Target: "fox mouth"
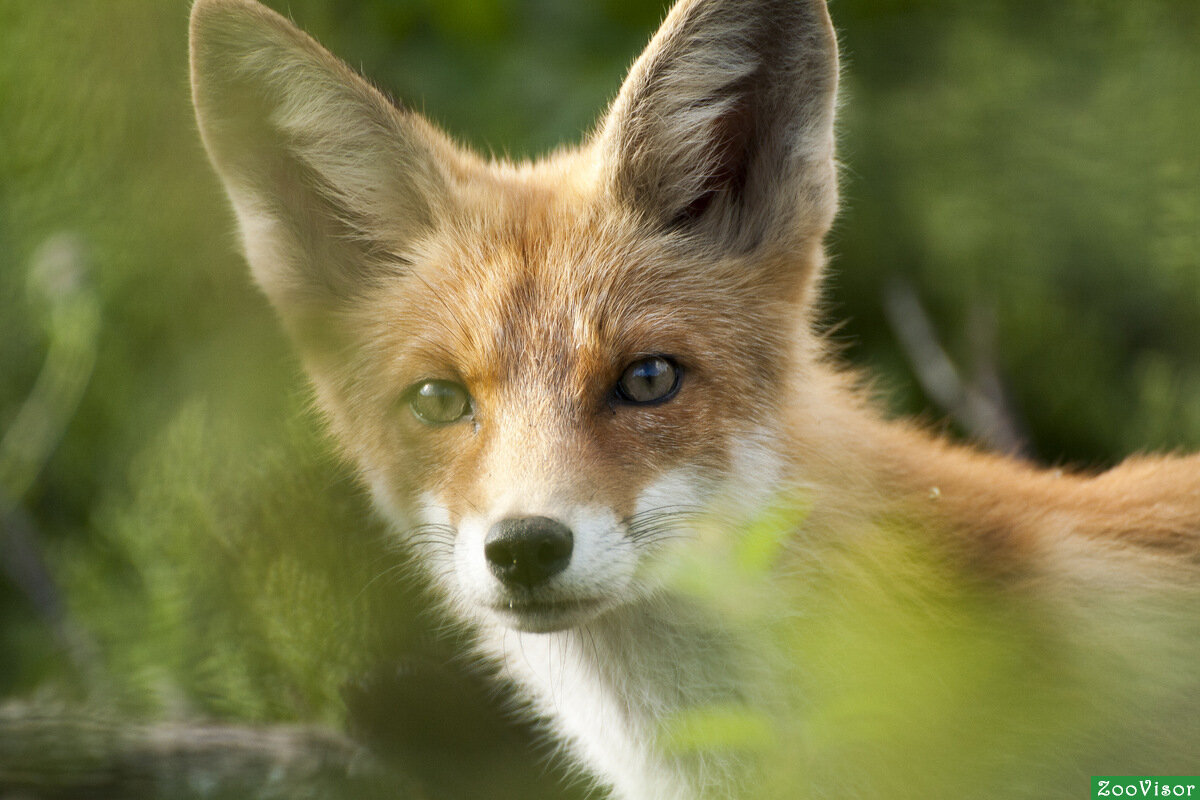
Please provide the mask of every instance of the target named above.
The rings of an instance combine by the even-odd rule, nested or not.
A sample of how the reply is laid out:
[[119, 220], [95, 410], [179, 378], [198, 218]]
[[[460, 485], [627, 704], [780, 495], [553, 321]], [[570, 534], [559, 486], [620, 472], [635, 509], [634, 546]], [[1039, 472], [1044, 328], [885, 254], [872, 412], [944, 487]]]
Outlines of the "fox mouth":
[[550, 600], [538, 600], [527, 598], [509, 598], [489, 605], [490, 610], [502, 619], [509, 626], [522, 631], [540, 633], [547, 633], [572, 628], [592, 617], [604, 606], [603, 601], [597, 598]]

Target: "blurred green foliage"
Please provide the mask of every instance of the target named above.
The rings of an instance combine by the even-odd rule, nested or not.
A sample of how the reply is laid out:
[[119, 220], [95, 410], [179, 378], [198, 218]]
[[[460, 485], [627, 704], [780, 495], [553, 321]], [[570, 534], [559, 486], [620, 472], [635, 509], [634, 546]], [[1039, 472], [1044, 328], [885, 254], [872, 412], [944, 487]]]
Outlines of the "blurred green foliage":
[[[869, 3], [846, 3], [849, 15], [840, 16], [848, 57], [842, 157], [847, 166], [846, 205], [834, 243], [837, 273], [833, 298], [857, 320], [846, 332], [868, 352], [867, 360], [895, 375], [898, 359], [873, 304], [881, 275], [900, 274], [915, 280], [952, 346], [963, 341], [971, 309], [982, 305], [996, 314], [999, 364], [1033, 435], [1036, 452], [1046, 460], [1103, 464], [1132, 451], [1199, 444], [1200, 326], [1196, 324], [1200, 289], [1200, 151], [1195, 145], [1195, 110], [1200, 99], [1200, 7], [1186, 2], [991, 3], [966, 10], [949, 3]], [[918, 409], [922, 400], [909, 396], [904, 407]]]
[[377, 528], [360, 518], [358, 492], [347, 470], [338, 468], [310, 432], [297, 426], [287, 445], [255, 440], [255, 432], [213, 417], [199, 406], [183, 408], [134, 461], [127, 473], [135, 488], [129, 501], [98, 509], [94, 523], [107, 534], [106, 546], [116, 549], [137, 571], [118, 580], [108, 563], [69, 551], [63, 559], [79, 616], [103, 643], [120, 643], [108, 651], [118, 707], [136, 711], [190, 710], [251, 720], [306, 719], [342, 724], [340, 688], [345, 681], [376, 666], [371, 657], [398, 661], [407, 634], [404, 607], [412, 604], [386, 569], [389, 560]]
[[732, 793], [719, 788], [702, 797], [803, 798], [1071, 798], [1081, 796], [1083, 777], [1115, 764], [1131, 775], [1165, 768], [1189, 775], [1200, 766], [1194, 646], [1200, 627], [1195, 593], [1171, 598], [1129, 587], [1121, 592], [1094, 586], [1063, 592], [1049, 602], [1004, 585], [964, 579], [928, 534], [896, 520], [854, 524], [823, 534], [809, 528], [802, 543], [789, 536], [808, 515], [804, 497], [784, 498], [738, 528], [719, 520], [700, 520], [698, 535], [664, 566], [669, 584], [723, 623], [747, 656], [739, 661], [749, 673], [745, 702], [694, 707], [661, 722], [661, 746], [682, 758], [734, 754], [753, 782]]
[[[60, 3], [0, 0], [0, 435], [13, 423], [37, 380], [50, 343], [47, 319], [26, 291], [28, 266], [39, 245], [64, 230], [87, 248], [88, 285], [101, 312], [93, 377], [60, 444], [17, 500], [36, 525], [73, 614], [95, 639], [102, 681], [87, 679], [64, 659], [24, 595], [0, 580], [0, 697], [53, 682], [82, 697], [146, 715], [185, 710], [252, 719], [341, 719], [340, 682], [410, 647], [430, 629], [416, 594], [402, 588], [379, 529], [347, 470], [327, 454], [298, 369], [237, 252], [231, 219], [193, 128], [186, 77], [186, 0], [113, 0]], [[914, 283], [951, 355], [970, 372], [972, 319], [992, 318], [997, 365], [1039, 458], [1101, 466], [1135, 450], [1200, 446], [1200, 5], [1190, 0], [1077, 0], [967, 4], [938, 0], [833, 0], [845, 65], [841, 133], [844, 209], [833, 236], [828, 305], [849, 358], [880, 376], [895, 411], [922, 412], [928, 407], [881, 313], [881, 286], [897, 275]], [[662, 2], [526, 0], [278, 0], [270, 2], [380, 85], [481, 150], [523, 158], [578, 139], [591, 125], [664, 11]], [[746, 738], [757, 736], [754, 721], [741, 720]], [[707, 736], [701, 719], [686, 736]]]

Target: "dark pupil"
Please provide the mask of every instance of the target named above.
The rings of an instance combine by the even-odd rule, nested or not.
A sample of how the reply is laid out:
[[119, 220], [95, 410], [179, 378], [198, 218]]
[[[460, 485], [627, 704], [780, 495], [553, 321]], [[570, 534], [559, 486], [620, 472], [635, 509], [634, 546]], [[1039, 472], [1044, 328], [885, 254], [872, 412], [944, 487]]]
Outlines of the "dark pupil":
[[662, 398], [673, 388], [675, 376], [672, 365], [661, 357], [654, 357], [637, 362], [628, 368], [622, 382], [622, 388], [631, 401], [648, 402]]
[[420, 387], [413, 402], [414, 410], [424, 419], [434, 422], [451, 422], [461, 417], [465, 409], [465, 396], [460, 388], [452, 384], [441, 382], [427, 382]]

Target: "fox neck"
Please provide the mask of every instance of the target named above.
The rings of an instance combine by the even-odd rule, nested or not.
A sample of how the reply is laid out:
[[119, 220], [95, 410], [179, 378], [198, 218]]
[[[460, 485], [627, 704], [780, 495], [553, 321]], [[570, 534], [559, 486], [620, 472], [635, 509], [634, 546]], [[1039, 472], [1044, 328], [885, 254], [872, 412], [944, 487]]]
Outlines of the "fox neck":
[[[934, 435], [910, 422], [885, 420], [847, 373], [828, 370], [805, 375], [805, 385], [792, 387], [795, 400], [781, 442], [788, 464], [781, 491], [802, 487], [811, 494], [813, 511], [805, 525], [805, 536], [844, 536], [854, 523], [870, 525], [883, 520], [899, 520], [970, 578], [1029, 586], [1048, 576], [1085, 590], [1096, 574], [1114, 569], [1116, 561], [1161, 575], [1200, 559], [1200, 497], [1194, 484], [1200, 456], [1173, 458], [1133, 458], [1099, 474], [1039, 467], [1008, 455], [987, 452]], [[1183, 560], [1161, 559], [1171, 553]]]
[[549, 634], [533, 634], [493, 628], [484, 629], [479, 642], [485, 653], [502, 665], [508, 677], [524, 689], [533, 711], [545, 721], [555, 737], [569, 741], [576, 756], [589, 765], [593, 774], [605, 776], [622, 800], [686, 800], [708, 795], [703, 787], [729, 786], [733, 767], [709, 755], [702, 764], [664, 756], [658, 742], [663, 721], [686, 709], [746, 701], [744, 679], [737, 671], [752, 662], [737, 654], [735, 643], [696, 609], [677, 599], [656, 597], [616, 609], [580, 628]]
[[[857, 384], [855, 375], [825, 368], [806, 375], [806, 386], [793, 388], [794, 398], [782, 444], [787, 452], [787, 474], [779, 491], [788, 492], [799, 487], [809, 495], [812, 510], [805, 524], [804, 537], [842, 539], [888, 520], [921, 539], [920, 545], [935, 549], [968, 578], [1012, 580], [1026, 569], [1048, 540], [1065, 532], [1061, 523], [1079, 509], [1067, 508], [1065, 488], [1090, 496], [1087, 479], [1057, 471], [1043, 470], [1017, 459], [950, 442], [907, 421], [886, 420]], [[1049, 528], [1040, 510], [1052, 512], [1057, 523]]]

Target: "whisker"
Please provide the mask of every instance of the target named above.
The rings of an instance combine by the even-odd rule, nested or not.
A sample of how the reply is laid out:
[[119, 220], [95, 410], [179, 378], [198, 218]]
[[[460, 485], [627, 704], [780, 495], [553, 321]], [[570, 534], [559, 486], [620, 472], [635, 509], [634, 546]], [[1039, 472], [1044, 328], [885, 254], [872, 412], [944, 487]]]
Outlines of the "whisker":
[[641, 544], [647, 543], [660, 544], [671, 539], [686, 538], [685, 527], [702, 516], [701, 506], [686, 504], [661, 506], [638, 512], [627, 517], [624, 521], [629, 540]]

